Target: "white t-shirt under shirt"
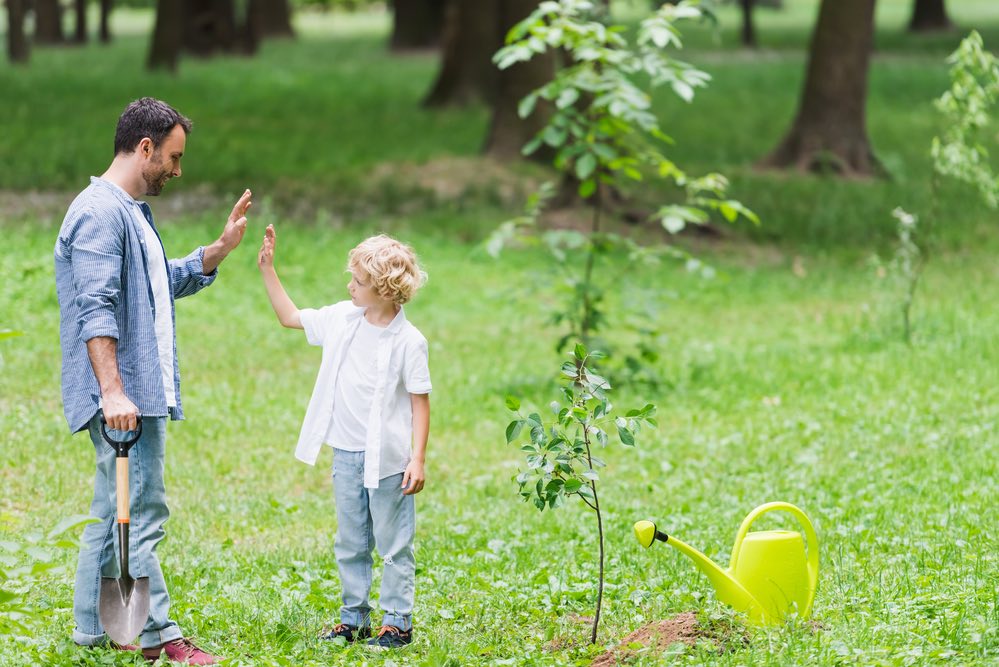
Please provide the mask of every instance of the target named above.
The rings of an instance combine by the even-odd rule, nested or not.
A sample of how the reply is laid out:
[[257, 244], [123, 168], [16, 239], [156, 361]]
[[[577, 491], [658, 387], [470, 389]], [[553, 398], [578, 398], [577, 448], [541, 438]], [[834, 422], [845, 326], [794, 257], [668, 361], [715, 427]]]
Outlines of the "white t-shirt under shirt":
[[333, 447], [348, 451], [364, 451], [366, 447], [367, 425], [374, 396], [377, 378], [377, 368], [376, 363], [378, 340], [385, 330], [372, 324], [363, 316], [346, 352], [341, 373], [341, 381], [337, 383], [334, 393], [334, 410], [326, 442]]
[[164, 390], [168, 407], [176, 407], [177, 403], [176, 399], [174, 378], [173, 325], [166, 260], [160, 240], [140, 208], [136, 204], [133, 208], [134, 215], [145, 235], [145, 245], [147, 257], [147, 268], [154, 299], [155, 313], [155, 331]]
[[[413, 435], [411, 394], [429, 394], [432, 390], [428, 365], [428, 342], [408, 320], [402, 308], [395, 318], [377, 337], [374, 356], [375, 378], [374, 392], [368, 406], [365, 431], [364, 484], [366, 488], [378, 488], [380, 479], [403, 472], [410, 461]], [[302, 325], [309, 344], [323, 347], [322, 359], [312, 395], [305, 415], [295, 452], [296, 458], [313, 466], [328, 435], [336, 406], [334, 398], [341, 381], [345, 393], [350, 393], [357, 382], [345, 363], [352, 341], [364, 322], [364, 309], [353, 305], [349, 300], [318, 309], [304, 309], [300, 311]]]

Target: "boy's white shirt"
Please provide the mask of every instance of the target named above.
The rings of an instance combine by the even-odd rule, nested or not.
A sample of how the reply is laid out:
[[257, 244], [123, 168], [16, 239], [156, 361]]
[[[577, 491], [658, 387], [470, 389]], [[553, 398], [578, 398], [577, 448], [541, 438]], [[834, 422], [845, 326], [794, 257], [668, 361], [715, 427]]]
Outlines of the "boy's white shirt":
[[[399, 312], [382, 334], [377, 345], [376, 360], [377, 379], [370, 413], [368, 417], [365, 449], [364, 488], [377, 488], [380, 479], [404, 471], [411, 458], [412, 436], [412, 411], [410, 394], [429, 394], [432, 390], [428, 367], [428, 348], [426, 339], [405, 317], [404, 311], [401, 307]], [[322, 346], [322, 360], [314, 389], [303, 422], [295, 454], [297, 459], [314, 466], [329, 429], [334, 408], [333, 401], [349, 345], [359, 326], [365, 310], [349, 301], [343, 301], [320, 309], [304, 309], [299, 312], [307, 340], [311, 345]]]

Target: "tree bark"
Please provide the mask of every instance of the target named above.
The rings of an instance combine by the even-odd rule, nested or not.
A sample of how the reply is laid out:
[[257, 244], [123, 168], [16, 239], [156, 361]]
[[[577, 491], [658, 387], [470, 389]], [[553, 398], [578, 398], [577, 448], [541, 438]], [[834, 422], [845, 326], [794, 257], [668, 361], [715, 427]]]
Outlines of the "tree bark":
[[753, 18], [753, 7], [756, 0], [740, 0], [742, 8], [742, 44], [745, 46], [755, 48], [757, 45], [755, 28]]
[[247, 20], [253, 33], [258, 39], [267, 38], [292, 38], [295, 34], [291, 22], [291, 8], [288, 0], [249, 0]]
[[809, 61], [798, 113], [789, 132], [774, 152], [761, 163], [763, 167], [794, 168], [804, 171], [830, 171], [847, 176], [871, 175], [881, 169], [870, 147], [866, 129], [866, 107], [868, 76], [873, 39], [875, 0], [822, 0], [817, 23], [811, 41]]
[[909, 25], [909, 31], [918, 32], [943, 31], [954, 27], [946, 13], [945, 0], [914, 0], [913, 13]]
[[[551, 81], [554, 76], [556, 64], [554, 54], [549, 51], [530, 60], [499, 71], [496, 96], [492, 106], [492, 118], [484, 148], [485, 154], [501, 160], [511, 160], [522, 158], [522, 147], [535, 136], [547, 123], [551, 115], [551, 108], [540, 101], [529, 118], [521, 119], [516, 110], [521, 99], [534, 90]], [[504, 35], [516, 23], [529, 15], [539, 5], [539, 0], [500, 0], [500, 26]], [[546, 160], [551, 155], [542, 149], [531, 155], [532, 159]]]
[[176, 71], [183, 42], [184, 34], [184, 5], [178, 0], [158, 0], [157, 5], [154, 32], [147, 67], [152, 70], [159, 69], [166, 69], [172, 72]]
[[30, 51], [29, 44], [24, 31], [24, 22], [26, 11], [26, 0], [7, 0], [8, 30], [8, 55], [11, 63], [27, 63], [30, 58]]
[[238, 49], [238, 34], [236, 24], [235, 6], [233, 0], [184, 0], [184, 11], [183, 46], [185, 50], [197, 56], [206, 57], [213, 55], [217, 51], [232, 52]]
[[389, 47], [394, 51], [417, 50], [439, 47], [444, 18], [445, 0], [393, 0], [393, 30]]
[[87, 0], [75, 0], [75, 29], [74, 42], [78, 44], [83, 44], [87, 42], [88, 35], [87, 24]]
[[100, 15], [99, 38], [102, 43], [106, 44], [111, 42], [110, 23], [110, 15], [113, 8], [113, 0], [100, 0]]
[[482, 101], [490, 103], [495, 99], [499, 71], [492, 61], [493, 54], [503, 45], [504, 33], [500, 21], [500, 0], [451, 0], [446, 9], [443, 37], [443, 48], [440, 71], [434, 84], [423, 103], [427, 107], [462, 106]]
[[37, 44], [59, 44], [65, 42], [62, 27], [62, 11], [58, 0], [34, 0], [35, 20], [35, 34], [34, 39]]

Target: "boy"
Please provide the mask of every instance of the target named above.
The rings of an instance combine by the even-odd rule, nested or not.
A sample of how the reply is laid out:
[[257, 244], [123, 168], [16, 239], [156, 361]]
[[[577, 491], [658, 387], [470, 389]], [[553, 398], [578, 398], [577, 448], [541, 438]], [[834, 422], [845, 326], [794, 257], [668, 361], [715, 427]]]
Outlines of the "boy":
[[[426, 339], [405, 318], [403, 308], [426, 278], [410, 248], [382, 234], [365, 240], [349, 253], [348, 268], [352, 278], [347, 286], [351, 299], [318, 309], [298, 309], [286, 293], [274, 269], [275, 231], [269, 224], [257, 259], [269, 298], [282, 326], [304, 330], [309, 344], [323, 347], [322, 361], [296, 449], [296, 458], [313, 466], [324, 441], [334, 448], [333, 479], [338, 525], [334, 549], [342, 585], [341, 621], [321, 637], [332, 640], [343, 636], [348, 642], [368, 640], [368, 645], [379, 649], [405, 646], [411, 642], [415, 571], [413, 544], [415, 521], [414, 495], [423, 489], [425, 452], [429, 428], [429, 394], [431, 390]], [[372, 572], [372, 541], [386, 564], [379, 598], [384, 614], [379, 632], [371, 637], [369, 596]]]

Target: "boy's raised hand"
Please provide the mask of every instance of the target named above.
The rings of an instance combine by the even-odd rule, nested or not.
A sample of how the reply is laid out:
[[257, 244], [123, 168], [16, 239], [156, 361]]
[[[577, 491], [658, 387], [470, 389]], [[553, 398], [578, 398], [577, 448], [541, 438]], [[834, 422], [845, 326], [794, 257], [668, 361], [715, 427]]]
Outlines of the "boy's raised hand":
[[273, 267], [276, 240], [276, 236], [273, 224], [267, 226], [261, 248], [258, 254], [258, 265], [261, 269]]

